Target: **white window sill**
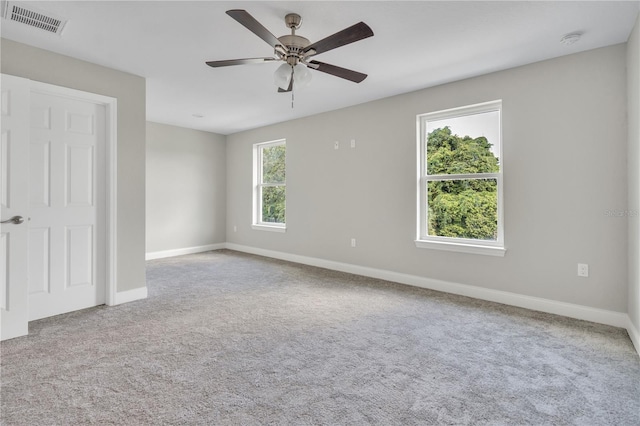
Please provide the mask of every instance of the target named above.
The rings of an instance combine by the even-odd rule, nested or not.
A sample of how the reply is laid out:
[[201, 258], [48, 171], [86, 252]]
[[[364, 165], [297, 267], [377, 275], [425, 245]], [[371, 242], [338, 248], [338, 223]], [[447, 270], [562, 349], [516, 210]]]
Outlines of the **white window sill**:
[[504, 247], [480, 245], [448, 242], [417, 240], [415, 242], [417, 248], [423, 248], [457, 252], [503, 257], [506, 255], [506, 250]]
[[283, 233], [286, 232], [286, 226], [284, 225], [273, 225], [257, 224], [253, 224], [251, 229], [257, 230], [275, 232], [279, 232]]

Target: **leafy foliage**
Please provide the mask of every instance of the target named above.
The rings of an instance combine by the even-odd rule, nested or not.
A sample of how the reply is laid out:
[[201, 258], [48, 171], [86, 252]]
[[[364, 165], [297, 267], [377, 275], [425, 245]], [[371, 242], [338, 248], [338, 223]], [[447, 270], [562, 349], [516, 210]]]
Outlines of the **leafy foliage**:
[[262, 184], [282, 184], [275, 186], [262, 186], [262, 222], [285, 223], [285, 200], [285, 188], [286, 176], [285, 171], [286, 167], [286, 149], [285, 145], [278, 145], [267, 147], [262, 149]]
[[461, 137], [452, 133], [450, 127], [446, 126], [429, 132], [427, 144], [427, 171], [428, 175], [449, 174], [494, 173], [499, 172], [499, 159], [490, 151], [492, 144], [484, 137], [472, 138], [468, 136]]
[[[444, 180], [429, 181], [427, 187], [428, 209], [428, 235], [448, 237], [493, 240], [497, 239], [497, 179], [474, 178], [472, 179]], [[484, 137], [472, 138], [468, 136], [461, 137], [452, 133], [449, 127], [445, 126], [429, 133], [427, 143], [427, 174], [432, 175], [495, 173], [499, 172], [499, 160], [491, 151], [492, 144]]]
[[262, 148], [262, 183], [285, 183], [286, 179], [285, 166], [286, 148], [284, 144]]
[[270, 186], [262, 188], [262, 222], [285, 223], [285, 186]]

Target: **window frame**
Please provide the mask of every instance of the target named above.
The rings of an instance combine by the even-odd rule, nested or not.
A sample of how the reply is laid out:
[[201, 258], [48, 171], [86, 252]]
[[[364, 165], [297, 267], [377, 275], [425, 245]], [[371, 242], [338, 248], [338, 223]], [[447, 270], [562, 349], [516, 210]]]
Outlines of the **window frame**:
[[[253, 144], [253, 206], [252, 229], [276, 232], [286, 232], [286, 139], [280, 139], [271, 141]], [[262, 206], [263, 204], [262, 195], [264, 187], [285, 187], [285, 223], [273, 222], [262, 222]], [[263, 183], [263, 149], [274, 147], [276, 146], [285, 146], [285, 178], [283, 183]]]
[[[503, 180], [504, 168], [502, 134], [502, 100], [487, 102], [443, 110], [417, 115], [417, 174], [418, 178], [417, 187], [417, 206], [416, 247], [485, 255], [504, 256], [506, 252], [504, 241]], [[440, 175], [428, 175], [426, 162], [427, 130], [428, 122], [479, 114], [498, 111], [499, 165], [499, 172], [493, 173], [454, 174]], [[458, 180], [467, 180], [470, 179], [495, 179], [497, 183], [497, 240], [482, 240], [428, 235], [428, 208], [427, 187], [429, 181]]]

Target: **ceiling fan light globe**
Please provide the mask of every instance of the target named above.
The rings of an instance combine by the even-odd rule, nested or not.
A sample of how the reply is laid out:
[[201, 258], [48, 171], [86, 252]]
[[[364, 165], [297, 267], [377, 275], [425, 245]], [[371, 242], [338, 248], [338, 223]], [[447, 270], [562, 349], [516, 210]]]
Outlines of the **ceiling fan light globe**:
[[284, 90], [288, 89], [291, 80], [292, 72], [292, 67], [288, 63], [284, 63], [279, 66], [276, 70], [274, 74], [274, 81], [275, 85]]
[[301, 64], [297, 64], [293, 69], [293, 85], [294, 89], [301, 89], [309, 85], [312, 78], [312, 74], [309, 69], [305, 65]]

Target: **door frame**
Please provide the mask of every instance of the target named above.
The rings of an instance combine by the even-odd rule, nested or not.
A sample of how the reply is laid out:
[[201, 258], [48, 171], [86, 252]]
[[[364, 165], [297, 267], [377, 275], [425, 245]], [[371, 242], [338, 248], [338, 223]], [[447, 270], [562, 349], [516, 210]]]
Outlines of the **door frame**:
[[105, 175], [105, 202], [106, 206], [105, 223], [105, 260], [105, 305], [116, 305], [117, 283], [117, 99], [112, 97], [97, 94], [41, 82], [30, 80], [30, 93], [37, 93], [50, 95], [102, 105], [105, 109]]

